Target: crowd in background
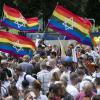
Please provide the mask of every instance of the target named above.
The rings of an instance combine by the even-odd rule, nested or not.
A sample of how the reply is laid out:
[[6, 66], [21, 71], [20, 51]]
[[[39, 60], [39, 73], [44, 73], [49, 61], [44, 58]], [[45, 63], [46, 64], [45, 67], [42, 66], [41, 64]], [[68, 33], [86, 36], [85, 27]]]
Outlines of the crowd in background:
[[33, 54], [33, 58], [30, 58], [27, 54], [23, 57], [17, 58], [5, 53], [1, 52], [0, 57], [0, 100], [100, 100], [100, 48], [95, 47], [94, 51], [91, 47], [85, 47], [85, 49], [82, 45], [78, 44], [71, 44], [66, 47], [66, 56], [62, 56], [62, 53], [61, 48], [55, 45], [46, 45], [43, 40], [40, 40], [37, 46], [36, 50]]

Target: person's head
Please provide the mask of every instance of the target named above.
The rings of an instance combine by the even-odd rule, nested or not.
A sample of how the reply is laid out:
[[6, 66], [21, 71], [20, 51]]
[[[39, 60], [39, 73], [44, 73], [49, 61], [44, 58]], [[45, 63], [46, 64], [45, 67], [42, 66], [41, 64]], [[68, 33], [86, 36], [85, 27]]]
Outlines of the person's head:
[[91, 63], [94, 61], [92, 56], [88, 56], [87, 60]]
[[100, 100], [100, 95], [96, 95], [94, 96], [93, 96], [91, 100]]
[[53, 49], [52, 45], [49, 44], [48, 46], [48, 50], [51, 51], [52, 51], [52, 47]]
[[36, 97], [35, 93], [32, 91], [28, 92], [24, 97], [24, 100], [37, 100]]
[[3, 68], [7, 68], [8, 67], [8, 63], [7, 59], [2, 59], [1, 62], [1, 67]]
[[90, 52], [91, 51], [91, 47], [86, 47], [85, 51], [88, 52]]
[[70, 79], [72, 84], [75, 85], [77, 84], [78, 80], [78, 74], [76, 72], [72, 72], [70, 75]]
[[36, 49], [36, 51], [40, 52], [41, 50], [42, 52], [42, 48], [40, 44]]
[[86, 97], [91, 97], [92, 96], [93, 84], [91, 83], [86, 83], [88, 84], [84, 84], [84, 86], [83, 90], [85, 93]]
[[39, 42], [39, 44], [44, 44], [44, 39], [41, 39]]
[[72, 66], [73, 62], [72, 59], [72, 57], [67, 56], [62, 58], [61, 57], [61, 62], [63, 66], [68, 67], [68, 66]]
[[63, 97], [66, 90], [65, 88], [66, 88], [62, 81], [59, 81], [55, 83], [58, 88], [59, 86], [58, 90], [59, 96], [62, 97]]
[[53, 45], [53, 48], [57, 48], [57, 45]]
[[95, 82], [96, 84], [97, 94], [100, 95], [100, 76], [98, 77], [96, 77]]
[[18, 97], [18, 92], [17, 88], [13, 83], [9, 88], [9, 95], [10, 95], [14, 98], [12, 99], [18, 100], [19, 96]]
[[20, 76], [23, 72], [21, 66], [18, 65], [15, 69], [15, 72], [17, 76]]
[[54, 72], [52, 75], [51, 81], [56, 82], [54, 81], [59, 81], [60, 79], [60, 78], [57, 72]]
[[23, 59], [24, 62], [29, 62], [30, 58], [28, 55], [24, 55], [22, 59]]
[[57, 97], [61, 98], [62, 93], [61, 95], [62, 91], [62, 85], [60, 84], [51, 84], [51, 86], [49, 88], [48, 98], [51, 100], [55, 100], [53, 99]]
[[56, 58], [56, 54], [57, 56], [56, 52], [52, 51], [50, 55], [51, 58]]
[[74, 46], [75, 45], [71, 44], [69, 46], [70, 49], [74, 48]]
[[61, 73], [65, 71], [66, 69], [66, 62], [62, 62], [61, 64], [57, 65], [59, 68]]
[[40, 55], [39, 54], [35, 54], [33, 58], [37, 63], [40, 59]]
[[41, 62], [40, 67], [41, 70], [46, 69], [47, 69], [47, 66], [45, 61], [43, 62]]
[[96, 82], [96, 86], [100, 86], [100, 76], [98, 77], [96, 77], [95, 82]]
[[22, 63], [23, 62], [23, 58], [21, 56], [18, 60], [18, 63]]
[[84, 74], [84, 70], [80, 69], [79, 68], [76, 72], [78, 75], [78, 82], [81, 82], [85, 73]]
[[42, 51], [40, 53], [40, 57], [43, 59], [45, 59], [47, 56], [46, 52]]
[[81, 50], [80, 46], [77, 46], [76, 49], [79, 53]]
[[37, 80], [34, 81], [32, 87], [33, 85], [33, 90], [36, 96], [38, 96], [40, 92], [41, 88], [41, 83]]
[[49, 59], [48, 62], [52, 69], [53, 68], [57, 65], [55, 64], [57, 64], [56, 59]]

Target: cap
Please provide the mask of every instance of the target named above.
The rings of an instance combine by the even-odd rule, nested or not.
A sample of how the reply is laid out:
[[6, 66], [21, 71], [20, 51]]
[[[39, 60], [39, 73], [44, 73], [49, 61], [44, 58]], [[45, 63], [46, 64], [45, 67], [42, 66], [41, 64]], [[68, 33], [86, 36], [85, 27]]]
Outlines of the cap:
[[6, 59], [2, 59], [4, 60], [1, 60], [1, 64], [5, 64], [8, 63]]
[[36, 54], [35, 53], [34, 58], [40, 57], [40, 54]]
[[72, 62], [72, 60], [73, 62], [72, 57], [67, 56], [61, 59], [64, 61], [67, 62]]

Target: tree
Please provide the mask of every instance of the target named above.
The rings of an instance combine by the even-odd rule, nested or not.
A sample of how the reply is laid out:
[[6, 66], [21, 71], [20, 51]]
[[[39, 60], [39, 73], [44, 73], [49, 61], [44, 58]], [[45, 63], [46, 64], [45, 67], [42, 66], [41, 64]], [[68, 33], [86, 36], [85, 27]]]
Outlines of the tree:
[[86, 9], [87, 17], [90, 18], [94, 18], [96, 22], [96, 25], [100, 25], [100, 0], [88, 0], [88, 4], [86, 5], [88, 5]]
[[3, 4], [5, 3], [12, 7], [19, 9], [20, 11], [23, 15], [24, 16], [27, 18], [28, 17], [34, 17], [36, 16], [40, 18], [43, 17], [44, 22], [47, 23], [48, 19], [50, 18], [57, 3], [58, 1], [59, 3], [59, 4], [71, 11], [76, 14], [83, 17], [94, 18], [96, 20], [96, 24], [99, 25], [100, 23], [100, 19], [99, 21], [100, 16], [100, 12], [99, 14], [100, 8], [100, 0], [1, 0], [0, 3], [0, 15], [1, 17], [3, 10], [2, 12]]

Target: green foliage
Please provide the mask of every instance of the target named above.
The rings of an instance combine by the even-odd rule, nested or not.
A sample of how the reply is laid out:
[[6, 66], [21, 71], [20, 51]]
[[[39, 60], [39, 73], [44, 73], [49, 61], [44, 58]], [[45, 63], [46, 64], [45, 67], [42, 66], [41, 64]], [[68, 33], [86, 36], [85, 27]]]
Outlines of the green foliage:
[[96, 21], [96, 25], [100, 25], [100, 0], [88, 0], [87, 6], [88, 5], [86, 9], [88, 19], [89, 18], [94, 18]]
[[50, 18], [50, 16], [51, 16], [54, 9], [58, 1], [59, 3], [59, 4], [63, 6], [76, 14], [78, 14], [80, 16], [90, 18], [94, 18], [96, 20], [96, 24], [99, 25], [100, 25], [100, 19], [99, 21], [100, 15], [100, 0], [0, 0], [0, 16], [2, 16], [2, 8], [4, 3], [8, 4], [9, 6], [14, 7], [20, 10], [22, 14], [26, 17], [32, 17], [36, 16], [40, 18], [43, 17], [44, 22], [47, 22], [48, 18]]

